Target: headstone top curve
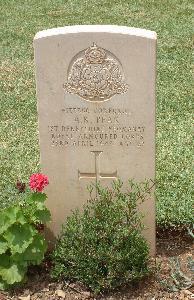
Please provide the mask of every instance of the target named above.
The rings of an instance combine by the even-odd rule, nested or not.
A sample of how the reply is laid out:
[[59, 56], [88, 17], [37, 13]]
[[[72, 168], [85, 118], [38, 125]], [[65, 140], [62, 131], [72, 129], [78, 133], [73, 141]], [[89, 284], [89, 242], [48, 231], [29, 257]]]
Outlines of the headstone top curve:
[[154, 31], [143, 29], [132, 27], [123, 26], [115, 25], [76, 25], [72, 26], [68, 26], [49, 29], [37, 32], [34, 38], [34, 40], [36, 40], [47, 37], [60, 35], [62, 34], [85, 33], [93, 32], [100, 33], [112, 33], [129, 34], [127, 35], [142, 37], [150, 39], [157, 39], [157, 35], [155, 31]]

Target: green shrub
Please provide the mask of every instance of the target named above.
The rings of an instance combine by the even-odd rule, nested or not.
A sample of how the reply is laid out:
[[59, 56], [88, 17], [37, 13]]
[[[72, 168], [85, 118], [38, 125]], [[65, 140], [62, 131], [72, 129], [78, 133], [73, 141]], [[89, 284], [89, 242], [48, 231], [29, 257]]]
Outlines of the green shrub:
[[0, 211], [0, 290], [4, 290], [17, 283], [24, 281], [26, 277], [26, 273], [29, 265], [33, 265], [40, 264], [44, 257], [47, 247], [45, 239], [40, 232], [45, 222], [50, 220], [50, 213], [45, 206], [46, 194], [37, 192], [27, 193], [26, 197], [24, 196], [22, 201]]
[[82, 212], [75, 210], [67, 219], [66, 224], [62, 227], [62, 231], [52, 255], [54, 266], [50, 275], [56, 279], [61, 278], [65, 280], [80, 281], [96, 293], [112, 289], [136, 279], [140, 279], [144, 275], [148, 273], [148, 267], [149, 249], [146, 241], [141, 234], [143, 228], [142, 221], [142, 216], [137, 210], [137, 203], [145, 200], [150, 193], [151, 189], [148, 182], [139, 184], [129, 181], [129, 189], [125, 192], [121, 180], [113, 182], [111, 189], [105, 188], [98, 184], [96, 187], [97, 191], [97, 198], [92, 198], [92, 187], [90, 187], [90, 198], [84, 207]]

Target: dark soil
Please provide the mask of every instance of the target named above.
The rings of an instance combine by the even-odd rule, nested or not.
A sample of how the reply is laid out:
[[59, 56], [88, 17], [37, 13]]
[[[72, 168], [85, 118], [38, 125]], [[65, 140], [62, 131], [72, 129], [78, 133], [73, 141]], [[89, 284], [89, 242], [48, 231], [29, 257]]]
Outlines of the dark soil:
[[144, 299], [151, 300], [186, 299], [184, 300], [194, 299], [194, 247], [193, 240], [188, 234], [186, 230], [180, 230], [176, 231], [167, 229], [166, 231], [158, 230], [157, 235], [157, 257], [151, 261], [153, 272], [149, 277], [135, 284], [123, 287], [113, 293], [95, 297], [79, 283], [61, 282], [52, 282], [49, 276], [50, 263], [48, 259], [39, 267], [31, 268], [28, 275], [28, 282], [21, 287], [9, 292], [0, 292], [0, 300], [10, 299], [14, 300], [18, 299], [23, 300], [55, 300], [62, 299], [71, 300], [92, 299], [115, 300], [132, 300], [134, 299], [139, 300]]

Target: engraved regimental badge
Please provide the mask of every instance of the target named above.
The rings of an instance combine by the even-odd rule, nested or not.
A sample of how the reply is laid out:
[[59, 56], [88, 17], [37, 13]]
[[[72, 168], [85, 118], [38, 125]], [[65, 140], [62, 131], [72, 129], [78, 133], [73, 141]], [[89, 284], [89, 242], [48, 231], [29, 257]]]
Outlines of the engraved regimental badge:
[[77, 95], [83, 99], [89, 101], [94, 102], [98, 102], [107, 100], [117, 94], [122, 94], [126, 92], [129, 86], [124, 82], [124, 76], [121, 64], [117, 58], [113, 54], [108, 51], [94, 44], [85, 50], [80, 52], [75, 56], [70, 64], [67, 76], [67, 82], [63, 85], [66, 92]]

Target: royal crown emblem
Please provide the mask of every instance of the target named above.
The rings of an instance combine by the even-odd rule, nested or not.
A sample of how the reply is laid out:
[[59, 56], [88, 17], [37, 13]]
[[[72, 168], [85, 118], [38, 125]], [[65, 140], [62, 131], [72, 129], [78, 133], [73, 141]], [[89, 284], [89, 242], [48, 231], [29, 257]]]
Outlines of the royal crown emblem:
[[88, 101], [95, 102], [104, 101], [109, 99], [117, 94], [122, 94], [126, 92], [129, 86], [124, 82], [124, 76], [121, 64], [115, 56], [111, 53], [100, 47], [94, 44], [92, 46], [81, 52], [76, 55], [70, 64], [68, 71], [67, 77], [67, 82], [63, 85], [66, 92], [77, 95], [83, 99]]

